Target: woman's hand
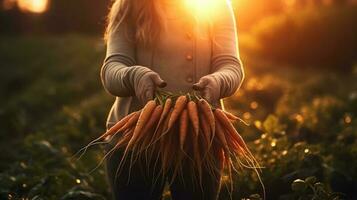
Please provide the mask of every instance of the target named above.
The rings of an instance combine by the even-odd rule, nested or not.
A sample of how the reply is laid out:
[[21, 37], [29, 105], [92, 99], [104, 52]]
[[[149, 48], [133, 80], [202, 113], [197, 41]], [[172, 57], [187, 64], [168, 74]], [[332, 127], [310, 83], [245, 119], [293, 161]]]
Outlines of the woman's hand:
[[156, 87], [162, 88], [166, 86], [168, 84], [163, 80], [162, 80], [158, 73], [157, 73], [153, 71], [151, 71], [144, 73], [138, 80], [138, 81], [135, 85], [135, 94], [136, 96], [143, 105], [150, 100], [154, 99], [155, 91]]
[[201, 92], [201, 94], [205, 100], [206, 99], [211, 105], [217, 104], [220, 98], [220, 87], [219, 83], [216, 78], [212, 75], [207, 75], [200, 78], [199, 82], [193, 85], [193, 89]]

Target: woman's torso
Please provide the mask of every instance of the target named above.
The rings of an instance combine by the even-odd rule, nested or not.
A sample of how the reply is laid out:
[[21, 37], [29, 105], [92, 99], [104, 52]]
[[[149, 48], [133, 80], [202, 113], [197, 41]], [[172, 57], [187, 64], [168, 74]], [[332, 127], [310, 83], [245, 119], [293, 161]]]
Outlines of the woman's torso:
[[[159, 6], [165, 28], [161, 31], [159, 39], [153, 46], [153, 48], [145, 48], [141, 45], [137, 43], [135, 57], [137, 65], [146, 66], [159, 74], [163, 80], [167, 82], [166, 90], [173, 92], [180, 92], [184, 93], [192, 91], [192, 85], [198, 81], [203, 76], [211, 73], [211, 62], [212, 40], [210, 34], [210, 26], [208, 20], [193, 19], [188, 16], [183, 14], [185, 12], [182, 6], [178, 5], [177, 1], [171, 1], [165, 0]], [[140, 109], [141, 105], [136, 97], [117, 97], [108, 117], [107, 127], [114, 125], [120, 119], [127, 114]]]

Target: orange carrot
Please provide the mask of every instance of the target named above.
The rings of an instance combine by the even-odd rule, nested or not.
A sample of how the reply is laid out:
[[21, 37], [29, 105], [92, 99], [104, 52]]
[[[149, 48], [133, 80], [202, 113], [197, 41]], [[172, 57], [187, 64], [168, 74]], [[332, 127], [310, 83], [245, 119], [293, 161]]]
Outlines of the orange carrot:
[[148, 122], [145, 126], [143, 130], [144, 132], [149, 130], [149, 129], [153, 128], [156, 123], [158, 122], [161, 117], [163, 110], [163, 106], [161, 105], [157, 105], [154, 110], [149, 121]]
[[108, 130], [101, 136], [99, 137], [101, 138], [105, 138], [114, 134], [129, 121], [131, 117], [132, 117], [137, 113], [135, 112], [132, 113], [126, 116], [119, 121], [113, 126]]
[[238, 132], [234, 129], [234, 130], [229, 131], [229, 133], [234, 139], [238, 144], [241, 147], [246, 151], [250, 151], [249, 150], [244, 140]]
[[119, 148], [123, 146], [127, 143], [129, 142], [130, 138], [131, 138], [133, 133], [133, 129], [129, 130], [128, 130], [126, 134], [118, 140], [116, 144], [113, 148], [112, 151], [114, 148], [114, 150]]
[[193, 156], [195, 163], [196, 168], [198, 172], [198, 176], [200, 181], [201, 184], [202, 182], [202, 167], [201, 162], [202, 164], [200, 153], [199, 147], [199, 143], [198, 139], [199, 135], [197, 135], [195, 130], [194, 129], [190, 129], [192, 130], [191, 132], [193, 139], [193, 145], [192, 143], [193, 151]]
[[119, 132], [124, 131], [128, 129], [136, 124], [142, 111], [141, 109], [140, 111], [136, 111], [132, 117], [126, 122], [124, 126], [123, 126], [117, 131]]
[[162, 113], [159, 121], [156, 128], [154, 133], [156, 133], [158, 130], [163, 121], [164, 121], [170, 110], [172, 105], [172, 101], [171, 98], [167, 98], [169, 99], [166, 99]]
[[122, 131], [121, 128], [125, 126], [130, 123], [132, 123], [129, 121], [134, 121], [135, 124], [136, 120], [131, 118], [135, 118], [135, 114], [136, 116], [138, 111], [130, 114], [123, 118], [108, 130], [103, 134], [99, 137], [90, 142], [89, 144], [79, 150], [74, 156], [80, 154], [79, 158], [80, 158], [84, 155], [88, 148], [94, 145], [100, 140], [104, 138], [107, 142], [109, 136], [115, 135], [117, 133]]
[[215, 115], [225, 128], [230, 136], [234, 138], [234, 140], [238, 143], [240, 147], [242, 147], [245, 152], [246, 153], [248, 158], [252, 160], [250, 161], [255, 165], [259, 167], [259, 163], [258, 162], [250, 151], [240, 134], [237, 132], [232, 123], [231, 124], [228, 118], [221, 109], [216, 109], [214, 112]]
[[244, 151], [243, 149], [232, 135], [233, 134], [228, 133], [227, 138], [227, 142], [231, 150], [235, 152], [236, 154], [240, 154], [245, 153], [242, 151]]
[[198, 104], [200, 109], [203, 113], [208, 121], [209, 126], [210, 125], [212, 133], [212, 137], [214, 137], [215, 127], [215, 120], [213, 112], [208, 102], [204, 99], [200, 99]]
[[236, 130], [232, 123], [230, 122], [228, 118], [225, 114], [221, 109], [215, 109], [214, 113], [216, 117], [222, 125], [227, 131], [232, 136], [237, 140], [238, 144], [244, 148], [244, 149], [248, 149], [243, 139], [240, 135]]
[[240, 118], [231, 113], [227, 111], [222, 110], [224, 113], [228, 118], [229, 119], [235, 121], [235, 120], [239, 120]]
[[180, 117], [180, 124], [179, 133], [180, 143], [180, 147], [183, 152], [184, 149], [184, 145], [187, 133], [188, 127], [188, 122], [189, 122], [187, 109], [184, 109], [182, 112], [181, 116]]
[[202, 112], [199, 113], [200, 119], [200, 123], [201, 127], [200, 131], [202, 132], [203, 140], [202, 139], [203, 147], [203, 159], [206, 159], [206, 157], [210, 157], [209, 153], [211, 149], [214, 140], [214, 136], [212, 134], [212, 130], [211, 132], [210, 127], [207, 120], [205, 116]]
[[[162, 105], [158, 105], [154, 110], [150, 118], [146, 124], [145, 124], [141, 134], [140, 135], [137, 139], [137, 141], [139, 141], [143, 140], [143, 142], [140, 142], [145, 149], [146, 145], [150, 142], [152, 135], [152, 133], [150, 133], [151, 130], [158, 121], [159, 120], [162, 113], [163, 109]], [[139, 150], [140, 151], [143, 149]]]
[[179, 117], [181, 113], [185, 107], [187, 102], [187, 97], [185, 96], [180, 96], [176, 101], [174, 108], [173, 107], [172, 113], [170, 117], [167, 129], [165, 132], [166, 132], [171, 129], [171, 128], [176, 121]]
[[167, 117], [169, 116], [172, 104], [172, 102], [171, 98], [167, 98], [165, 102], [162, 113], [160, 117], [159, 121], [156, 126], [155, 130], [151, 139], [147, 145], [144, 145], [147, 147], [152, 146], [150, 145], [158, 141], [158, 139], [157, 134], [162, 132], [163, 131], [162, 126], [163, 128], [163, 123], [166, 123], [167, 120], [168, 122]]
[[234, 121], [239, 121], [244, 124], [248, 126], [250, 125], [242, 119], [237, 116], [236, 116], [233, 114], [229, 112], [222, 110], [229, 120]]
[[216, 129], [216, 135], [219, 142], [222, 146], [222, 147], [224, 150], [228, 150], [229, 148], [228, 143], [226, 139], [225, 132], [222, 126], [218, 120], [217, 118], [216, 121], [216, 127], [215, 125]]
[[144, 126], [147, 122], [151, 116], [151, 115], [154, 110], [156, 106], [156, 102], [153, 100], [151, 100], [145, 105], [139, 117], [133, 133], [133, 135], [130, 141], [127, 146], [127, 150], [128, 149], [137, 141], [137, 139], [140, 135]]
[[[151, 148], [150, 153], [149, 151], [148, 155], [150, 161], [151, 159], [154, 154], [155, 150], [160, 149], [158, 150], [159, 152], [161, 151], [163, 146], [164, 146], [164, 138], [162, 137], [167, 136], [161, 133], [163, 133], [163, 129], [164, 131], [167, 127], [170, 116], [172, 112], [173, 111], [169, 109], [167, 116], [167, 117], [164, 118], [163, 123], [159, 126], [158, 127], [158, 131], [155, 133], [154, 134], [151, 141], [150, 141], [149, 145], [146, 146], [146, 150], [148, 148], [155, 143], [159, 141], [161, 143], [158, 145], [154, 146], [154, 148]], [[160, 134], [162, 135], [157, 136], [156, 134]]]
[[199, 133], [199, 120], [197, 106], [195, 102], [194, 101], [190, 101], [187, 105], [187, 107], [189, 118], [191, 122], [194, 129], [194, 131], [197, 137]]
[[[126, 147], [120, 162], [119, 163], [117, 173], [118, 171], [124, 163], [127, 157], [128, 151], [132, 148], [135, 149], [135, 145], [137, 141], [138, 137], [140, 137], [140, 134], [143, 134], [142, 131], [143, 128], [149, 119], [156, 106], [156, 102], [153, 100], [149, 100], [142, 110], [135, 126], [133, 134], [131, 138]], [[130, 169], [132, 165], [134, 160], [134, 152], [132, 152], [132, 155], [130, 159]]]
[[158, 105], [154, 110], [151, 115], [149, 120], [146, 125], [145, 123], [143, 130], [141, 131], [144, 133], [145, 133], [149, 131], [150, 129], [154, 127], [154, 126], [159, 120], [163, 111], [163, 107], [162, 105]]
[[199, 122], [201, 126], [200, 126], [202, 130], [204, 137], [207, 143], [208, 149], [207, 147], [207, 151], [208, 151], [210, 147], [209, 147], [211, 143], [211, 135], [210, 124], [209, 126], [208, 121], [205, 116], [201, 111], [199, 114]]

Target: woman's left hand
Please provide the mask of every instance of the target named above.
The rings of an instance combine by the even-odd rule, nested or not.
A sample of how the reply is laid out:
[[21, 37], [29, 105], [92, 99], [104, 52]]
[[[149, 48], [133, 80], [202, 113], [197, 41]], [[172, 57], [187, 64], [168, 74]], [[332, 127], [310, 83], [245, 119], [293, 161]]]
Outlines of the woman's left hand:
[[220, 97], [220, 87], [219, 83], [216, 78], [212, 75], [207, 75], [200, 78], [199, 82], [198, 82], [193, 85], [193, 89], [201, 92], [201, 94], [205, 100], [206, 99], [210, 104], [215, 105], [219, 101]]

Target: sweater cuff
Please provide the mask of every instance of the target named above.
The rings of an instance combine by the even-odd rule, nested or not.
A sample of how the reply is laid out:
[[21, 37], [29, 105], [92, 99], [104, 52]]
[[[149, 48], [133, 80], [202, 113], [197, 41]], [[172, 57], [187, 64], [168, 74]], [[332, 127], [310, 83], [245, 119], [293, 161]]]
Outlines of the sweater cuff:
[[243, 69], [240, 64], [238, 65], [234, 64], [229, 64], [227, 63], [219, 68], [218, 70], [211, 74], [216, 80], [220, 88], [220, 98], [223, 98], [231, 96], [239, 89], [244, 78], [244, 74]]

